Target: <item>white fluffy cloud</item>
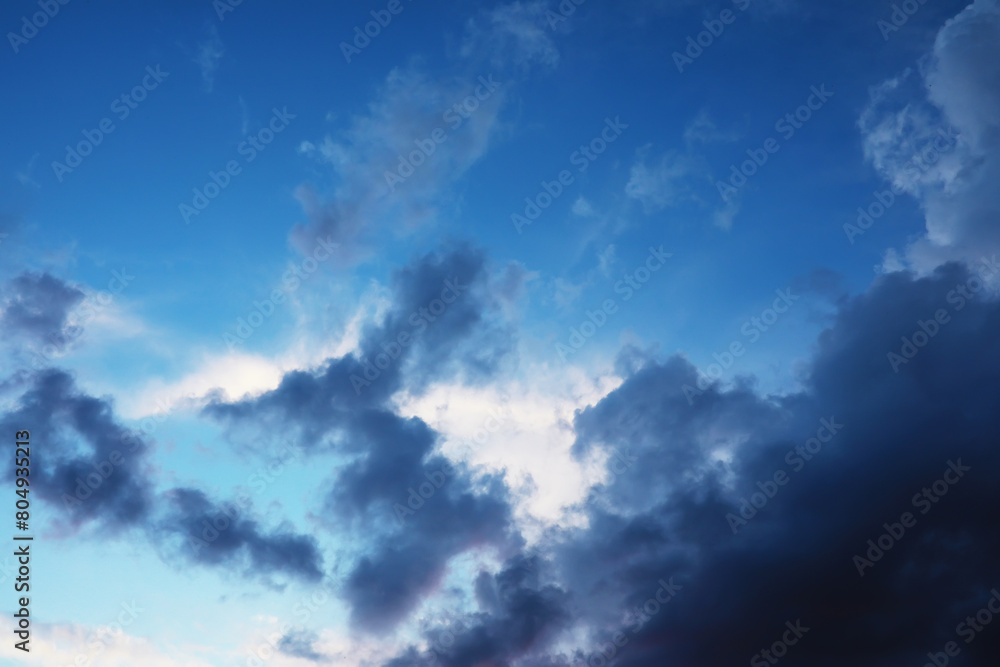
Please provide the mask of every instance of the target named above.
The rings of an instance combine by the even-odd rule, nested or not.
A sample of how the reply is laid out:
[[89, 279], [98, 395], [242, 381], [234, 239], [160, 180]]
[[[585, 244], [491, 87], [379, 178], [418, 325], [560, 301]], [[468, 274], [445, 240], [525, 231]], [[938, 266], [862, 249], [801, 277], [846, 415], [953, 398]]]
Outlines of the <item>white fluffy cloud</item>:
[[[995, 185], [1000, 181], [1000, 8], [995, 0], [976, 0], [939, 30], [932, 52], [919, 73], [907, 71], [873, 89], [871, 102], [860, 119], [866, 155], [885, 178], [916, 197], [925, 211], [926, 234], [901, 251], [907, 265], [923, 273], [948, 260], [965, 260], [974, 263], [1000, 250], [1000, 192]], [[940, 132], [952, 129], [959, 135], [954, 147], [935, 155], [926, 148]]]
[[[576, 412], [596, 403], [620, 383], [620, 378], [609, 376], [595, 378], [578, 368], [568, 367], [558, 374], [543, 366], [529, 370], [530, 384], [512, 380], [477, 389], [455, 384], [441, 384], [421, 396], [401, 396], [401, 414], [421, 418], [444, 436], [443, 453], [454, 460], [463, 461], [479, 471], [503, 473], [516, 499], [516, 514], [528, 541], [537, 540], [547, 525], [580, 525], [579, 505], [593, 486], [606, 480], [609, 473], [605, 465], [606, 451], [581, 463], [570, 452], [576, 436], [572, 424]], [[501, 414], [499, 427], [490, 417]]]

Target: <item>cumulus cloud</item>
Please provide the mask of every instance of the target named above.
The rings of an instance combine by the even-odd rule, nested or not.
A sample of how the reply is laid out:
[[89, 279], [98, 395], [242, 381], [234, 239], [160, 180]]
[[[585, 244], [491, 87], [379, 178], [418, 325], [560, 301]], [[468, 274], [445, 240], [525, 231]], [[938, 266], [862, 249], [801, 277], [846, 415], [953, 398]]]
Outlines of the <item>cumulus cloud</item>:
[[[940, 29], [932, 51], [920, 73], [908, 71], [874, 88], [871, 103], [860, 119], [866, 154], [884, 177], [916, 196], [924, 209], [926, 233], [902, 251], [910, 267], [927, 272], [947, 260], [958, 259], [973, 262], [1000, 249], [1000, 202], [995, 184], [1000, 176], [1000, 25], [1000, 9], [994, 0], [976, 0]], [[935, 151], [932, 143], [941, 129], [958, 135], [949, 148], [942, 142]]]
[[[242, 401], [213, 403], [204, 413], [228, 424], [256, 428], [270, 420], [295, 430], [309, 450], [332, 449], [344, 455], [323, 496], [323, 525], [357, 539], [358, 550], [346, 560], [338, 588], [355, 628], [377, 634], [393, 631], [440, 590], [449, 564], [473, 550], [496, 553], [500, 566], [475, 568], [467, 607], [422, 625], [424, 638], [385, 663], [394, 666], [430, 664], [426, 646], [433, 644], [443, 665], [508, 664], [565, 665], [588, 658], [620, 631], [628, 638], [617, 659], [623, 666], [732, 664], [770, 645], [788, 622], [801, 619], [809, 634], [793, 648], [797, 665], [903, 665], [954, 639], [955, 624], [985, 604], [1000, 548], [995, 536], [1000, 496], [991, 480], [1000, 460], [993, 444], [1000, 421], [995, 394], [1000, 366], [1000, 303], [990, 299], [972, 269], [950, 262], [923, 278], [903, 271], [880, 276], [866, 293], [839, 301], [835, 318], [819, 338], [797, 393], [763, 396], [750, 378], [706, 385], [688, 360], [625, 350], [617, 367], [623, 383], [572, 417], [572, 455], [582, 462], [602, 453], [610, 472], [578, 504], [585, 521], [543, 531], [527, 554], [506, 476], [453, 462], [440, 453], [441, 435], [421, 418], [403, 415], [393, 399], [402, 388], [458, 378], [471, 367], [470, 382], [492, 372], [465, 354], [469, 342], [493, 341], [496, 282], [482, 253], [462, 247], [417, 258], [395, 276], [391, 308], [362, 332], [357, 353], [329, 360], [321, 369], [287, 373], [276, 390]], [[84, 395], [65, 372], [54, 370], [38, 375], [0, 423], [8, 431], [30, 422], [55, 454], [32, 487], [72, 525], [144, 529], [170, 556], [259, 576], [275, 572], [313, 583], [323, 576], [322, 556], [314, 539], [281, 527], [267, 531], [247, 513], [234, 516], [200, 549], [188, 541], [227, 513], [227, 504], [188, 487], [153, 495], [142, 442], [81, 505], [60, 501], [129, 439], [108, 401]], [[351, 379], [403, 332], [413, 332], [412, 315], [430, 307], [448, 279], [469, 286], [359, 392]], [[907, 510], [917, 523], [859, 574], [856, 558]], [[924, 514], [913, 500], [955, 463], [969, 468]], [[292, 633], [280, 643], [284, 654], [315, 662], [324, 656], [314, 634]], [[779, 472], [790, 478], [752, 515], [747, 500]], [[998, 640], [986, 633], [964, 650], [978, 662], [996, 653]], [[664, 581], [683, 587], [671, 604], [648, 609]], [[807, 457], [798, 449], [815, 437], [826, 441]], [[619, 470], [614, 452], [621, 452], [631, 464]], [[438, 641], [442, 628], [453, 635], [446, 647]]]
[[[486, 629], [457, 634], [479, 649], [469, 655], [498, 664], [566, 665], [589, 659], [619, 631], [629, 640], [617, 652], [615, 665], [711, 665], [741, 663], [779, 639], [787, 621], [809, 627], [804, 639], [788, 650], [797, 664], [813, 667], [847, 663], [865, 666], [911, 664], [956, 638], [955, 625], [983, 606], [995, 584], [992, 564], [1000, 553], [994, 530], [1000, 496], [991, 480], [1000, 462], [993, 435], [999, 425], [994, 387], [999, 379], [1000, 345], [992, 334], [1000, 320], [1000, 303], [985, 297], [976, 273], [950, 263], [925, 278], [902, 272], [881, 276], [867, 293], [842, 300], [832, 325], [821, 334], [801, 392], [783, 396], [762, 396], [748, 378], [730, 386], [698, 384], [698, 370], [680, 355], [663, 360], [633, 351], [621, 366], [626, 380], [597, 404], [577, 413], [573, 452], [581, 458], [596, 450], [628, 449], [634, 464], [595, 488], [583, 504], [587, 525], [551, 533], [538, 546], [545, 554], [537, 585], [550, 591], [551, 604], [538, 617], [561, 641], [495, 643]], [[477, 613], [459, 617], [463, 628], [502, 627], [504, 618], [485, 573], [477, 584]], [[860, 576], [856, 555], [866, 556], [870, 544], [909, 510], [917, 522]], [[896, 373], [889, 357], [941, 308], [951, 317]], [[969, 468], [937, 502], [914, 505], [914, 499], [952, 468], [949, 462]], [[985, 664], [1000, 646], [994, 634], [984, 634], [963, 650], [975, 664]], [[745, 502], [779, 471], [788, 478], [753, 515]], [[670, 604], [648, 604], [665, 581], [682, 587]], [[421, 664], [424, 655], [414, 647], [389, 665]], [[813, 437], [819, 451], [798, 450]], [[748, 517], [743, 524], [726, 517]], [[518, 635], [508, 628], [506, 641]]]
[[[544, 583], [541, 577], [542, 561], [535, 555], [510, 558], [496, 574], [480, 570], [475, 583], [477, 601], [483, 611], [462, 619], [455, 619], [446, 626], [428, 635], [432, 650], [420, 651], [415, 647], [408, 648], [405, 653], [385, 663], [385, 667], [430, 667], [435, 664], [450, 667], [487, 664], [510, 664], [514, 660], [531, 655], [549, 644], [569, 619], [570, 596], [566, 591], [555, 585]], [[543, 664], [536, 659], [527, 664]]]

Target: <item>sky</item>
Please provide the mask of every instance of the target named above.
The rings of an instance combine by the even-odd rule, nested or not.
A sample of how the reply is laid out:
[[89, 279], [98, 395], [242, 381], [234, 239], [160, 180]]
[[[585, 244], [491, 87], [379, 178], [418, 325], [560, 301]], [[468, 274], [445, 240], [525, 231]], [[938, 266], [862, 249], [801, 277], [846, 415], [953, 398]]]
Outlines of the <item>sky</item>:
[[[998, 573], [1000, 382], [1000, 6], [996, 0], [815, 3], [804, 0], [384, 0], [344, 3], [231, 0], [121, 1], [13, 0], [0, 7], [0, 94], [0, 434], [9, 445], [30, 431], [30, 475], [10, 456], [0, 466], [13, 515], [17, 488], [29, 488], [30, 526], [10, 536], [32, 535], [30, 589], [16, 593], [17, 558], [0, 556], [2, 665], [93, 666], [622, 667], [993, 665], [1000, 650]], [[22, 595], [29, 595], [30, 642], [15, 639]]]

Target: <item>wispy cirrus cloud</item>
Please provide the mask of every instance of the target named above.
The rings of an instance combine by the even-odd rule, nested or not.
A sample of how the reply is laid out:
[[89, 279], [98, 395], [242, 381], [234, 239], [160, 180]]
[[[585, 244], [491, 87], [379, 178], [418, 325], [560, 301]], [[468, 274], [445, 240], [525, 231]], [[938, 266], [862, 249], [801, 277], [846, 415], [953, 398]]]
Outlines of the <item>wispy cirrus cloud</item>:
[[494, 67], [505, 68], [512, 64], [522, 69], [538, 66], [553, 68], [559, 64], [559, 51], [552, 38], [552, 32], [546, 16], [553, 4], [545, 0], [516, 0], [481, 12], [479, 16], [469, 19], [461, 52], [463, 56], [472, 60], [488, 60]]
[[200, 69], [205, 92], [211, 93], [214, 87], [215, 77], [225, 52], [225, 48], [214, 24], [208, 28], [208, 36], [197, 45], [194, 61]]

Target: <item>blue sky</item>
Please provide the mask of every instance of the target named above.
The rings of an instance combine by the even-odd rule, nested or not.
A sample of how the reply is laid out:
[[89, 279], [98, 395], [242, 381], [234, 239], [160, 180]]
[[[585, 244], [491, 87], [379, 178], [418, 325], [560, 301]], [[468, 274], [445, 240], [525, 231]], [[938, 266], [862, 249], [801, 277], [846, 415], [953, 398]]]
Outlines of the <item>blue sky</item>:
[[[732, 639], [723, 648], [676, 635], [711, 621], [707, 582], [723, 563], [789, 547], [808, 509], [823, 517], [834, 510], [808, 494], [839, 487], [852, 461], [887, 465], [912, 433], [922, 434], [912, 471], [860, 484], [844, 507], [891, 507], [923, 473], [956, 456], [928, 434], [949, 431], [986, 476], [997, 456], [985, 444], [997, 350], [985, 331], [996, 319], [997, 175], [1000, 12], [995, 1], [822, 5], [794, 0], [587, 0], [445, 3], [432, 0], [344, 3], [208, 0], [84, 3], [8, 2], [0, 12], [7, 44], [0, 65], [5, 107], [0, 173], [1, 422], [39, 433], [37, 465], [34, 649], [44, 664], [243, 665], [423, 665], [441, 628], [453, 628], [457, 644], [437, 649], [439, 663], [452, 665], [592, 665], [596, 650], [628, 622], [615, 614], [671, 570], [703, 596], [686, 611], [651, 617], [613, 657], [617, 664], [732, 664], [785, 609], [817, 610], [818, 601], [790, 595], [752, 621], [735, 620], [752, 595], [744, 590], [720, 623]], [[771, 464], [768, 456], [805, 440], [834, 406], [855, 415], [854, 432], [789, 506], [736, 547], [723, 518]], [[907, 637], [888, 634], [865, 608], [902, 622], [905, 606], [881, 570], [879, 584], [844, 599], [852, 614], [815, 633], [852, 633], [837, 653], [818, 640], [798, 664], [823, 665], [833, 655], [856, 664], [913, 664], [922, 651]], [[941, 307], [959, 320], [902, 369], [892, 356]], [[63, 488], [120, 449], [125, 459], [81, 505], [66, 506]], [[393, 509], [446, 462], [454, 469], [412, 520]], [[974, 606], [978, 569], [943, 586], [940, 604]], [[189, 539], [240, 497], [238, 519], [199, 550]], [[844, 546], [867, 524], [858, 514], [813, 543]], [[132, 601], [147, 610], [107, 640], [90, 641]], [[951, 290], [976, 275], [983, 283], [963, 318]], [[890, 414], [924, 414], [929, 422], [884, 431]], [[912, 567], [932, 578], [926, 553], [913, 546]], [[295, 606], [319, 591], [330, 594], [314, 612]], [[686, 531], [696, 520], [720, 523], [723, 533]], [[970, 485], [963, 502], [983, 501], [994, 491]], [[5, 645], [0, 660], [29, 665], [22, 653]], [[965, 533], [975, 542], [984, 517], [969, 517]], [[949, 634], [929, 621], [914, 638]], [[531, 608], [532, 628], [513, 628]], [[967, 650], [988, 655], [987, 638]]]

